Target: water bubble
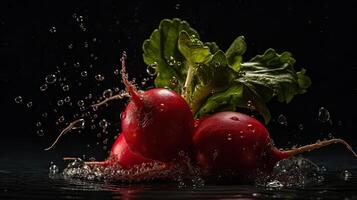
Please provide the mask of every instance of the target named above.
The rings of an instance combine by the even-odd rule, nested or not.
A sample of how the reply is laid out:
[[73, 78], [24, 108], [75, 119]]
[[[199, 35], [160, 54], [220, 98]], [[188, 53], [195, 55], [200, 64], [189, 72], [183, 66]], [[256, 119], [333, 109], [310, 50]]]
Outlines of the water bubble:
[[18, 97], [15, 97], [14, 101], [16, 101], [14, 102], [18, 104], [22, 103], [23, 99], [21, 96], [17, 96]]
[[47, 84], [44, 84], [40, 86], [40, 91], [44, 91], [48, 88]]
[[49, 174], [53, 175], [58, 173], [59, 172], [59, 168], [54, 164], [52, 162], [49, 168]]
[[100, 138], [102, 136], [101, 133], [97, 133], [97, 137]]
[[78, 62], [76, 62], [72, 65], [76, 68], [79, 68], [80, 67], [80, 63]]
[[87, 77], [88, 74], [87, 71], [82, 71], [81, 74], [82, 77]]
[[318, 116], [318, 120], [322, 122], [323, 123], [330, 121], [330, 114], [328, 110], [326, 108], [322, 107], [319, 109]]
[[49, 32], [53, 34], [54, 33], [56, 33], [57, 29], [56, 31], [56, 26], [55, 28], [54, 26], [50, 28], [49, 31]]
[[95, 79], [98, 81], [102, 81], [106, 78], [102, 75], [100, 74], [96, 74], [98, 75], [95, 75]]
[[167, 59], [167, 64], [171, 66], [175, 65], [176, 63], [176, 61], [173, 56], [170, 56], [168, 60]]
[[222, 64], [220, 62], [216, 61], [214, 63], [215, 67], [218, 67]]
[[84, 119], [80, 119], [78, 120], [72, 125], [72, 129], [84, 129], [85, 125], [85, 120]]
[[158, 62], [155, 62], [153, 63], [149, 65], [148, 65], [146, 70], [147, 72], [150, 76], [154, 76], [156, 73], [156, 68], [158, 64], [156, 63]]
[[239, 121], [239, 118], [235, 116], [234, 116], [230, 118], [231, 120], [235, 121]]
[[64, 101], [60, 99], [60, 100], [57, 101], [57, 105], [60, 106], [62, 106], [64, 103]]
[[45, 113], [42, 113], [42, 117], [45, 118], [47, 118], [48, 115], [47, 112], [43, 112]]
[[36, 124], [37, 127], [40, 127], [42, 124], [39, 120]]
[[68, 46], [68, 49], [73, 49], [73, 44], [71, 42]]
[[83, 100], [79, 100], [77, 103], [78, 106], [81, 107], [84, 105], [84, 101]]
[[284, 187], [284, 186], [281, 182], [277, 180], [273, 180], [273, 181], [268, 182], [266, 185], [267, 188], [276, 189], [280, 189]]
[[176, 86], [178, 85], [178, 78], [177, 80], [176, 76], [173, 76], [170, 80], [170, 84], [175, 87]]
[[96, 125], [92, 124], [94, 125], [91, 125], [90, 129], [91, 127], [91, 130], [94, 130], [96, 127]]
[[254, 106], [252, 101], [250, 100], [248, 100], [247, 103], [247, 107], [250, 111], [254, 111], [255, 110], [255, 106]]
[[113, 73], [115, 74], [113, 75], [119, 75], [120, 73], [121, 72], [117, 69], [115, 69]]
[[110, 89], [105, 89], [107, 90], [103, 91], [103, 95], [102, 93], [103, 98], [108, 98], [112, 96], [113, 94], [112, 90]]
[[60, 123], [64, 122], [65, 118], [64, 116], [60, 116], [58, 119], [59, 124]]
[[94, 42], [98, 41], [96, 40], [98, 39], [94, 37], [92, 40]]
[[108, 139], [104, 139], [103, 142], [103, 144], [107, 144], [108, 143]]
[[347, 181], [351, 179], [352, 177], [352, 173], [350, 171], [346, 170], [345, 170], [340, 174], [342, 175], [340, 175], [343, 180]]
[[84, 47], [87, 48], [89, 47], [88, 41], [87, 43], [85, 40], [84, 45]]
[[28, 108], [31, 108], [33, 104], [30, 100], [26, 105]]
[[44, 131], [42, 129], [38, 129], [40, 130], [36, 130], [38, 131], [36, 132], [38, 136], [43, 136], [44, 135]]
[[287, 126], [287, 118], [282, 114], [279, 115], [277, 120], [279, 124], [286, 126]]
[[64, 100], [66, 103], [70, 102], [71, 98], [68, 96], [67, 95], [64, 99]]
[[50, 74], [51, 75], [47, 75], [45, 78], [46, 83], [51, 84], [55, 83], [56, 81], [56, 76], [54, 74]]
[[178, 10], [179, 10], [181, 5], [178, 3], [175, 5], [175, 9]]
[[303, 124], [300, 123], [298, 126], [299, 130], [301, 130], [301, 132], [304, 128]]
[[106, 119], [102, 119], [99, 123], [99, 126], [104, 130], [107, 128], [108, 124], [107, 120]]

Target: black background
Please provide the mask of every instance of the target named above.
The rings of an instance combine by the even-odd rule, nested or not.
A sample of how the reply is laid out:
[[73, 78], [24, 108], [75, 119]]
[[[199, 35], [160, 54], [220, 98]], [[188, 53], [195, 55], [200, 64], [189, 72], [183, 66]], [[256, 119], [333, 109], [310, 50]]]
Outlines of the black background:
[[[146, 67], [142, 60], [141, 45], [163, 18], [179, 17], [189, 22], [200, 34], [203, 41], [215, 41], [222, 49], [226, 49], [237, 36], [244, 35], [248, 44], [247, 59], [271, 47], [280, 52], [287, 50], [292, 52], [297, 61], [296, 68], [304, 67], [312, 80], [312, 84], [307, 93], [296, 97], [289, 105], [273, 102], [268, 104], [275, 119], [281, 114], [285, 115], [288, 121], [288, 127], [282, 126], [273, 121], [268, 126], [273, 138], [279, 146], [288, 147], [294, 144], [304, 144], [325, 138], [331, 132], [333, 136], [343, 138], [356, 146], [357, 128], [355, 128], [356, 110], [357, 82], [356, 78], [357, 66], [355, 59], [356, 51], [357, 20], [356, 7], [353, 3], [337, 1], [168, 1], [164, 3], [160, 1], [67, 2], [61, 1], [13, 1], [0, 3], [0, 78], [2, 118], [1, 123], [0, 151], [2, 156], [17, 149], [21, 151], [23, 145], [28, 144], [39, 151], [50, 143], [62, 127], [54, 124], [58, 117], [58, 113], [52, 113], [56, 100], [66, 95], [58, 85], [51, 85], [46, 92], [40, 92], [39, 88], [44, 82], [45, 76], [55, 72], [58, 65], [69, 81], [72, 89], [67, 93], [75, 100], [81, 99], [90, 92], [100, 96], [103, 89], [117, 86], [123, 88], [118, 77], [113, 76], [114, 69], [118, 68], [121, 52], [126, 49], [128, 56], [128, 71], [131, 77], [135, 77], [139, 80], [146, 76]], [[92, 130], [78, 134], [74, 133], [65, 137], [51, 155], [59, 157], [65, 154], [81, 155], [72, 149], [87, 153], [86, 144], [94, 144], [95, 148], [90, 148], [94, 155], [105, 156], [105, 152], [100, 150], [95, 144], [98, 140]], [[101, 110], [98, 114], [107, 118], [114, 124], [118, 122], [120, 113], [124, 105], [123, 101], [114, 103], [105, 109]], [[318, 122], [318, 111], [321, 106], [327, 108], [331, 114], [332, 124]], [[62, 107], [58, 109], [61, 114], [68, 115], [66, 122], [70, 121], [72, 115], [79, 110], [75, 107]], [[37, 129], [35, 123], [40, 120], [44, 125], [45, 136], [39, 137], [36, 133]], [[105, 75], [106, 79], [99, 86], [93, 77], [97, 72]], [[87, 30], [82, 32], [75, 16], [83, 16], [83, 23]], [[80, 73], [85, 68], [88, 72], [88, 77], [81, 82]], [[15, 105], [14, 98], [21, 95], [25, 103]], [[50, 114], [47, 119], [42, 119], [40, 114], [46, 111]], [[31, 100], [34, 105], [29, 109], [24, 105]], [[114, 128], [109, 134], [110, 138], [117, 134]], [[302, 131], [297, 128], [301, 122], [305, 127]], [[79, 61], [81, 65], [78, 69], [72, 66]], [[89, 48], [83, 48], [84, 42], [88, 42]], [[84, 83], [81, 87], [77, 87], [78, 82]], [[93, 52], [97, 60], [90, 56]], [[72, 43], [73, 49], [67, 48]], [[87, 68], [91, 63], [94, 68]]]

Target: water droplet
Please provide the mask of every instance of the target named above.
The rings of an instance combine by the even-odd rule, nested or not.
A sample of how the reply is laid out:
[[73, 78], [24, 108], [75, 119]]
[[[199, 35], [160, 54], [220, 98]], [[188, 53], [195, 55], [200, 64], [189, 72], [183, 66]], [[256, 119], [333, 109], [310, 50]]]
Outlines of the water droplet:
[[287, 118], [282, 114], [279, 115], [277, 120], [279, 124], [286, 126], [287, 126], [288, 122], [287, 124]]
[[107, 144], [108, 143], [108, 139], [104, 139], [103, 142], [103, 144]]
[[267, 188], [278, 189], [280, 189], [284, 187], [284, 186], [281, 182], [277, 180], [273, 180], [273, 181], [268, 182], [266, 185]]
[[54, 33], [56, 33], [57, 29], [56, 31], [56, 26], [55, 28], [54, 26], [50, 28], [49, 31], [49, 32], [53, 34]]
[[98, 39], [94, 37], [92, 40], [94, 42], [98, 41], [96, 40]]
[[102, 136], [101, 133], [97, 133], [97, 137], [100, 138]]
[[350, 180], [352, 177], [352, 173], [350, 171], [346, 170], [344, 170], [341, 174], [342, 179], [346, 181]]
[[99, 123], [99, 125], [103, 130], [107, 129], [108, 125], [108, 123], [106, 119], [102, 119]]
[[153, 63], [149, 65], [148, 65], [146, 70], [147, 72], [150, 76], [154, 76], [156, 73], [156, 68], [158, 64], [156, 63], [158, 62], [155, 62]]
[[170, 84], [175, 87], [176, 86], [178, 85], [178, 80], [174, 75], [170, 80]]
[[235, 121], [239, 121], [239, 118], [235, 116], [234, 116], [230, 118], [231, 120]]
[[33, 104], [31, 101], [29, 102], [25, 105], [29, 108], [31, 108]]
[[300, 131], [301, 129], [301, 132], [304, 128], [303, 124], [299, 124], [298, 127]]
[[175, 5], [175, 9], [178, 10], [179, 10], [181, 5], [178, 3]]
[[102, 81], [106, 78], [102, 75], [100, 74], [96, 74], [98, 75], [95, 75], [95, 79], [98, 81]]
[[318, 116], [318, 120], [322, 122], [323, 123], [330, 121], [330, 114], [328, 110], [326, 108], [322, 107], [319, 109]]
[[213, 160], [217, 160], [215, 159], [217, 158], [219, 153], [218, 150], [219, 149], [214, 149], [214, 151], [212, 155], [213, 156]]
[[50, 74], [51, 75], [47, 75], [45, 78], [46, 83], [51, 84], [55, 83], [56, 81], [56, 76], [54, 74]]
[[40, 130], [37, 130], [37, 135], [39, 136], [43, 136], [44, 135], [44, 131], [42, 129], [38, 129]]
[[121, 72], [117, 69], [115, 69], [113, 73], [115, 74], [113, 75], [119, 75], [120, 73]]
[[71, 98], [68, 96], [67, 95], [64, 99], [64, 100], [66, 103], [70, 102]]
[[73, 44], [71, 42], [68, 46], [68, 49], [73, 49]]
[[87, 77], [88, 74], [87, 71], [82, 71], [81, 74], [82, 77]]
[[78, 106], [81, 107], [84, 105], [84, 101], [83, 100], [79, 100], [77, 103]]
[[47, 118], [48, 115], [47, 112], [43, 112], [45, 113], [42, 113], [42, 117], [45, 118]]
[[108, 98], [112, 96], [113, 94], [112, 90], [110, 89], [105, 89], [107, 90], [103, 91], [103, 95], [102, 93], [103, 98]]
[[59, 168], [54, 164], [52, 162], [49, 168], [49, 174], [52, 175], [57, 174], [59, 172]]
[[23, 100], [21, 96], [17, 96], [16, 98], [15, 96], [15, 100], [14, 98], [15, 103], [19, 104], [22, 103]]
[[70, 88], [69, 85], [65, 85], [62, 87], [63, 91], [69, 91]]
[[40, 91], [44, 91], [48, 88], [47, 84], [44, 84], [40, 86]]
[[60, 123], [64, 122], [65, 119], [64, 116], [60, 116], [58, 119], [59, 124]]
[[85, 120], [83, 119], [78, 119], [80, 120], [76, 121], [77, 122], [73, 124], [72, 129], [84, 129], [85, 125]]
[[227, 135], [227, 140], [231, 141], [232, 139], [232, 135], [230, 134]]
[[37, 127], [40, 127], [42, 124], [39, 120], [36, 124]]
[[57, 103], [58, 106], [62, 106], [64, 103], [64, 101], [62, 100], [58, 100]]
[[176, 61], [173, 56], [170, 56], [168, 60], [167, 59], [167, 64], [171, 66], [175, 65], [176, 63]]

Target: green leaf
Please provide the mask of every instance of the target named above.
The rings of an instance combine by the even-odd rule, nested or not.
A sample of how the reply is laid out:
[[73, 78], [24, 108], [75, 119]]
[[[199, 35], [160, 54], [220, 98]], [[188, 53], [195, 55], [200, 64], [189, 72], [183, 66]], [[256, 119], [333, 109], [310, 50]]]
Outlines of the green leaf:
[[192, 64], [201, 63], [207, 60], [211, 55], [209, 47], [205, 46], [204, 45], [200, 40], [195, 37], [191, 37], [186, 31], [181, 31], [179, 35], [178, 44], [178, 48], [179, 50], [188, 62], [190, 64]]
[[231, 81], [233, 80], [234, 76], [232, 69], [228, 66], [227, 59], [222, 50], [218, 50], [213, 56], [209, 62], [203, 64], [198, 67], [196, 75], [197, 77], [197, 82], [193, 91], [191, 107], [194, 114], [198, 110], [204, 100], [211, 94], [225, 89], [229, 86]]
[[[155, 87], [168, 87], [177, 91], [181, 90], [186, 75], [185, 74], [187, 70], [186, 60], [181, 53], [178, 48], [178, 39], [180, 31], [186, 31], [188, 34], [193, 35], [197, 38], [199, 38], [198, 32], [191, 28], [187, 22], [176, 18], [172, 20], [165, 19], [160, 22], [159, 28], [154, 30], [149, 39], [145, 40], [143, 44], [143, 56], [144, 62], [148, 65], [154, 65], [157, 75], [155, 79]], [[172, 84], [172, 79], [176, 78], [179, 84]]]
[[290, 52], [284, 52], [281, 54], [276, 53], [275, 49], [267, 49], [263, 55], [258, 55], [251, 59], [249, 63], [246, 63], [241, 66], [241, 71], [239, 71], [245, 75], [236, 80], [243, 83], [248, 83], [252, 85], [260, 96], [267, 102], [273, 97], [277, 97], [278, 101], [283, 102], [289, 103], [295, 95], [304, 93], [311, 83], [310, 78], [305, 75], [305, 69], [297, 73], [294, 68], [295, 59], [292, 56]]
[[225, 91], [216, 93], [207, 99], [207, 100], [204, 104], [196, 114], [197, 118], [198, 117], [215, 112], [222, 110], [222, 109], [227, 110], [236, 111], [237, 108], [246, 108], [252, 110], [258, 110], [267, 123], [271, 116], [269, 111], [265, 103], [256, 91], [248, 85], [246, 85], [236, 82], [238, 83], [234, 83], [227, 89]]
[[242, 60], [242, 55], [245, 53], [246, 49], [246, 45], [245, 41], [244, 36], [238, 36], [231, 45], [226, 52], [227, 59], [229, 64], [234, 70], [234, 71], [238, 72], [240, 68], [240, 65], [243, 59]]

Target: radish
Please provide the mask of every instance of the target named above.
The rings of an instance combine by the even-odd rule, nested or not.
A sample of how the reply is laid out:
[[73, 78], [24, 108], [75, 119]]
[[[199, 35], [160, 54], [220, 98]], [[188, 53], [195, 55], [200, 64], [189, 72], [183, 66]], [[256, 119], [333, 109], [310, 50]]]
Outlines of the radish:
[[125, 169], [129, 169], [137, 165], [140, 165], [144, 163], [151, 163], [156, 161], [149, 159], [148, 159], [130, 151], [123, 135], [121, 133], [114, 143], [111, 150], [110, 155], [107, 160], [103, 161], [99, 161], [87, 162], [84, 163], [91, 165], [106, 166], [113, 166], [118, 165], [122, 168]]
[[284, 151], [278, 149], [273, 145], [266, 127], [257, 120], [247, 115], [236, 112], [220, 112], [212, 115], [201, 120], [196, 129], [193, 138], [195, 153], [195, 157], [197, 165], [209, 174], [222, 174], [231, 173], [245, 177], [251, 175], [253, 175], [260, 171], [263, 172], [270, 172], [274, 166], [276, 162], [289, 157], [334, 143], [342, 143], [357, 156], [352, 149], [344, 140], [338, 139], [327, 140], [308, 145], [295, 149]]
[[131, 100], [125, 109], [121, 116], [121, 121], [122, 131], [129, 147], [132, 151], [150, 159], [167, 162], [176, 159], [182, 152], [187, 153], [192, 143], [192, 136], [194, 128], [194, 122], [193, 115], [187, 102], [178, 94], [172, 90], [161, 88], [156, 88], [143, 92], [138, 92], [134, 86], [128, 81], [127, 75], [125, 69], [125, 53], [121, 59], [122, 65], [122, 79], [128, 91], [131, 96]]

